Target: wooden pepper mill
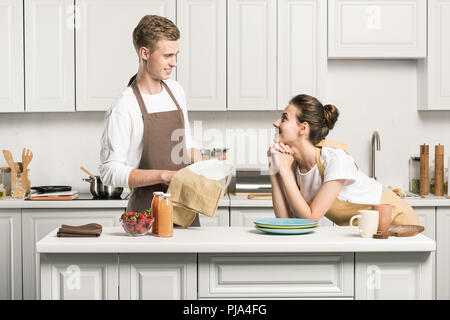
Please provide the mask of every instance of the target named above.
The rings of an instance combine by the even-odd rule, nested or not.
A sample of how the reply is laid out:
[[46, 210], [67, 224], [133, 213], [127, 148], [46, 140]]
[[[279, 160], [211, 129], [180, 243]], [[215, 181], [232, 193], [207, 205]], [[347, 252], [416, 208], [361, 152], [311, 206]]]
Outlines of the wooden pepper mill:
[[435, 146], [435, 195], [438, 196], [443, 196], [444, 194], [444, 146], [439, 144]]
[[428, 195], [429, 193], [429, 146], [425, 144], [420, 146], [420, 194], [421, 196]]

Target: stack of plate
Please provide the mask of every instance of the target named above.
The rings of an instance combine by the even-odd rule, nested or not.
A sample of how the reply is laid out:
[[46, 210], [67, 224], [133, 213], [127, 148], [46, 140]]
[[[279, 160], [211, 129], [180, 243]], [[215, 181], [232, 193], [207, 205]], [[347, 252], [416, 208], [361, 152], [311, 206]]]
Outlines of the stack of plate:
[[311, 232], [318, 226], [318, 221], [311, 219], [289, 218], [269, 218], [267, 219], [262, 219], [254, 221], [255, 227], [259, 230], [267, 233], [276, 234], [303, 234]]

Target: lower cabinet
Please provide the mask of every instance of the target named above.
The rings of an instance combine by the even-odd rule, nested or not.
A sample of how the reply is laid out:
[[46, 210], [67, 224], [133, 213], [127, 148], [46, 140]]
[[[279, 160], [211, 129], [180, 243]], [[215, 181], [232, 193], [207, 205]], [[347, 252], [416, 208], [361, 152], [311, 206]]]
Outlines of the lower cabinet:
[[202, 227], [217, 226], [221, 226], [228, 227], [230, 222], [229, 213], [229, 207], [219, 207], [214, 218], [199, 214], [200, 224]]
[[20, 209], [1, 209], [0, 212], [0, 300], [22, 299], [22, 263], [21, 240], [21, 213]]
[[115, 254], [99, 254], [40, 254], [41, 268], [41, 300], [118, 300], [118, 256]]
[[434, 240], [436, 240], [436, 232], [435, 228], [436, 224], [436, 207], [413, 207], [413, 208], [419, 219], [420, 223], [424, 226], [424, 230], [422, 234]]
[[253, 299], [268, 298], [349, 297], [353, 297], [354, 280], [353, 253], [335, 253], [331, 254], [199, 254], [198, 263], [199, 299], [216, 299], [239, 298]]
[[[274, 208], [270, 207], [231, 207], [230, 212], [230, 226], [254, 226], [253, 221], [258, 219], [271, 218], [275, 218]], [[319, 226], [332, 226], [334, 225], [332, 221], [325, 217], [323, 217], [319, 222]]]
[[62, 224], [75, 225], [81, 225], [89, 223], [98, 223], [104, 226], [120, 226], [119, 220], [120, 216], [123, 212], [123, 208], [101, 208], [99, 209], [22, 209], [22, 244], [23, 266], [23, 299], [29, 300], [40, 299], [40, 284], [39, 255], [35, 253], [36, 243], [53, 230]]
[[119, 296], [121, 300], [197, 300], [197, 254], [119, 254], [119, 273], [120, 283]]
[[355, 253], [355, 300], [409, 300], [432, 299], [432, 271], [434, 254], [417, 252], [419, 253]]
[[437, 207], [436, 240], [437, 249], [436, 258], [436, 298], [448, 300], [450, 299], [450, 207]]

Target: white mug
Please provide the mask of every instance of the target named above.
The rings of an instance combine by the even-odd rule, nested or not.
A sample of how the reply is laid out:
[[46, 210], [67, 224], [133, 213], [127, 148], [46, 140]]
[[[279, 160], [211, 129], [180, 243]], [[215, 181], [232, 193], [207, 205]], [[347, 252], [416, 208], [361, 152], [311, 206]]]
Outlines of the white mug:
[[[353, 216], [350, 220], [349, 225], [353, 227], [356, 230], [361, 233], [361, 237], [366, 238], [370, 238], [377, 232], [379, 219], [379, 212], [375, 210], [359, 210], [358, 213], [360, 214]], [[352, 225], [354, 219], [358, 219], [358, 227]]]

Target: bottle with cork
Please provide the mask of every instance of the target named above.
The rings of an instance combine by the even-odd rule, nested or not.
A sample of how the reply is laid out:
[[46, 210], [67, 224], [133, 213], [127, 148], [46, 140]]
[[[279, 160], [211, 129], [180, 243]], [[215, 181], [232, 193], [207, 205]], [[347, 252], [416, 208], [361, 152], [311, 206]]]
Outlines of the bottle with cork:
[[437, 196], [443, 196], [444, 194], [444, 146], [439, 144], [435, 146], [435, 170], [434, 174], [435, 186], [435, 190], [434, 194]]
[[424, 196], [429, 194], [429, 146], [425, 144], [424, 144], [420, 146], [420, 196]]

